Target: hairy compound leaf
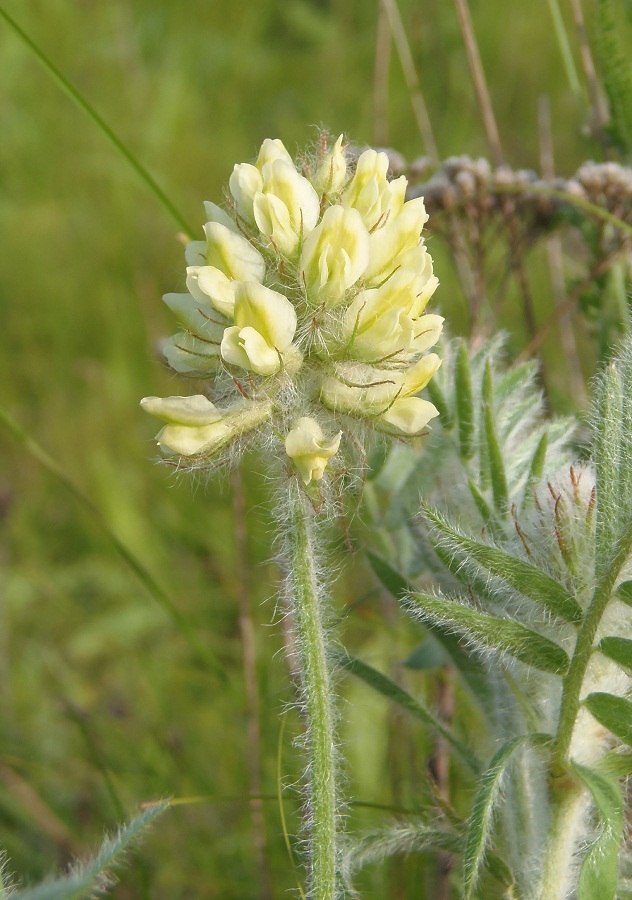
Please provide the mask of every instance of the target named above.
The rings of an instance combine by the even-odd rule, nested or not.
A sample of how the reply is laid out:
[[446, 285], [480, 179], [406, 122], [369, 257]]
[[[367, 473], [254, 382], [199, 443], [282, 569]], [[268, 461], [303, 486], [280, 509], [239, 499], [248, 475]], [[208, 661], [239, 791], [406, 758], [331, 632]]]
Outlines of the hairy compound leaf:
[[465, 900], [470, 900], [476, 885], [484, 859], [487, 846], [491, 838], [493, 827], [493, 814], [497, 800], [501, 781], [516, 752], [528, 743], [539, 745], [546, 743], [551, 738], [536, 733], [517, 736], [504, 745], [493, 757], [487, 770], [482, 777], [472, 812], [466, 842], [463, 875]]
[[119, 864], [129, 848], [149, 826], [158, 815], [168, 808], [168, 802], [161, 802], [151, 806], [140, 815], [121, 828], [114, 837], [106, 839], [94, 858], [78, 865], [70, 874], [18, 892], [13, 895], [13, 900], [81, 900], [97, 893], [103, 893], [110, 882], [108, 871], [113, 865]]
[[395, 822], [377, 831], [364, 835], [346, 855], [343, 866], [347, 882], [350, 882], [352, 875], [368, 863], [379, 862], [394, 855], [440, 851], [455, 854], [460, 853], [464, 847], [461, 836], [436, 828], [431, 828], [419, 818]]
[[498, 539], [502, 539], [506, 536], [504, 530], [498, 522], [484, 497], [473, 480], [469, 478], [468, 483], [470, 492], [485, 526], [488, 529], [492, 536]]
[[623, 743], [632, 746], [632, 703], [621, 697], [617, 697], [607, 693], [597, 692], [589, 694], [584, 701], [584, 704], [597, 721], [610, 731]]
[[613, 636], [607, 637], [601, 640], [597, 648], [601, 653], [622, 667], [632, 670], [632, 640]]
[[[479, 659], [461, 646], [457, 637], [441, 629], [428, 626], [428, 630], [438, 640], [461, 675], [465, 684], [484, 707], [488, 708], [493, 699], [491, 690], [485, 668]], [[383, 559], [367, 550], [367, 558], [376, 576], [382, 584], [394, 598], [400, 601], [415, 591], [415, 587]]]
[[558, 675], [564, 674], [568, 670], [569, 659], [565, 651], [557, 644], [519, 623], [509, 619], [503, 619], [480, 612], [457, 601], [417, 592], [410, 596], [412, 610], [419, 613], [424, 621], [428, 620], [437, 626], [452, 629], [461, 634], [480, 648], [485, 648], [505, 653], [536, 669]]
[[573, 768], [590, 792], [596, 805], [600, 821], [600, 828], [598, 838], [590, 847], [581, 867], [578, 890], [578, 900], [614, 900], [617, 894], [618, 872], [618, 860], [623, 837], [623, 803], [621, 789], [616, 779], [596, 771], [574, 763]]
[[608, 568], [616, 551], [617, 538], [619, 533], [620, 518], [618, 514], [621, 487], [620, 478], [621, 446], [623, 411], [623, 402], [621, 382], [615, 364], [610, 364], [602, 375], [598, 386], [594, 427], [594, 450], [593, 454], [596, 470], [597, 517], [596, 526], [596, 546], [597, 576], [602, 575]]
[[465, 460], [471, 459], [475, 454], [474, 431], [475, 427], [473, 390], [470, 366], [467, 347], [464, 341], [459, 347], [456, 358], [455, 383], [458, 424], [461, 457]]
[[484, 414], [484, 432], [486, 447], [486, 457], [489, 470], [495, 509], [502, 513], [506, 512], [508, 505], [508, 487], [502, 450], [498, 438], [494, 414], [493, 380], [491, 363], [488, 358], [485, 365], [482, 386], [482, 394]]
[[338, 660], [339, 664], [374, 689], [409, 712], [417, 718], [437, 731], [461, 757], [473, 771], [479, 771], [480, 765], [471, 752], [447, 729], [439, 721], [434, 715], [427, 710], [406, 691], [390, 678], [369, 665], [354, 657], [341, 654]]
[[424, 506], [423, 511], [434, 527], [436, 536], [432, 543], [442, 545], [448, 551], [460, 554], [468, 562], [473, 562], [489, 573], [503, 580], [516, 590], [569, 623], [578, 624], [582, 619], [582, 610], [576, 600], [561, 584], [533, 565], [513, 556], [498, 548], [481, 543], [465, 536], [430, 509]]

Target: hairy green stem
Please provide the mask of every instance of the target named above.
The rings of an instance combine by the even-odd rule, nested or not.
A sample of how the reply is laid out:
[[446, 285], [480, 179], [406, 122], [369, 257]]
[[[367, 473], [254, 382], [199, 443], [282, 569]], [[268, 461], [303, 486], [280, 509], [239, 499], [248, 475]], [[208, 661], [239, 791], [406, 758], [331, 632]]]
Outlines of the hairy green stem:
[[292, 609], [296, 632], [301, 681], [302, 700], [307, 726], [309, 814], [309, 858], [310, 876], [308, 894], [309, 900], [332, 900], [339, 895], [337, 891], [337, 825], [336, 754], [330, 668], [324, 622], [322, 588], [318, 579], [316, 556], [317, 545], [314, 530], [314, 512], [295, 484], [290, 489], [290, 510], [287, 522], [286, 545], [288, 552], [288, 600]]
[[555, 780], [551, 788], [551, 822], [546, 844], [546, 856], [542, 872], [538, 900], [563, 900], [567, 895], [572, 879], [572, 867], [576, 857], [578, 832], [586, 806], [586, 793], [579, 785], [575, 778], [567, 774]]
[[632, 550], [632, 525], [620, 538], [617, 551], [611, 564], [598, 584], [581, 626], [570, 665], [564, 680], [554, 759], [554, 763], [562, 769], [570, 747], [573, 731], [579, 708], [581, 691], [587, 668], [589, 664], [596, 633], [606, 608], [611, 598], [614, 587], [622, 567], [627, 560]]

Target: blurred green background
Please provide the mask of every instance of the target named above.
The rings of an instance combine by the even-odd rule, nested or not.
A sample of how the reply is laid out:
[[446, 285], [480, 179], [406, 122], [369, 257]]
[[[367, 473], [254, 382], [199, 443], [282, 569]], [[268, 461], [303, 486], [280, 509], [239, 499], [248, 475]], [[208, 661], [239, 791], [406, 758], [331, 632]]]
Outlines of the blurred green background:
[[[146, 565], [220, 664], [220, 674], [199, 663], [178, 630], [124, 563], [93, 519], [6, 431], [0, 428], [0, 840], [19, 879], [37, 879], [87, 849], [141, 802], [167, 796], [200, 800], [177, 806], [160, 819], [111, 895], [118, 898], [250, 898], [283, 896], [295, 885], [276, 800], [280, 715], [293, 697], [284, 656], [282, 617], [275, 612], [277, 573], [271, 559], [270, 514], [256, 459], [244, 465], [249, 605], [254, 624], [261, 753], [253, 760], [239, 618], [240, 570], [230, 478], [190, 479], [153, 464], [155, 424], [137, 406], [142, 395], [187, 393], [190, 387], [161, 368], [154, 347], [175, 328], [160, 296], [183, 286], [184, 263], [177, 225], [101, 134], [62, 93], [11, 29], [0, 20], [0, 94], [2, 109], [0, 220], [0, 403], [68, 472], [124, 543]], [[6, 0], [4, 7], [101, 113], [197, 228], [203, 224], [202, 200], [219, 200], [234, 163], [252, 159], [264, 137], [280, 137], [292, 153], [317, 139], [319, 126], [358, 142], [393, 146], [409, 160], [425, 152], [395, 47], [375, 88], [378, 0], [182, 0], [47, 0]], [[473, 0], [471, 10], [507, 160], [514, 167], [539, 168], [538, 97], [549, 95], [557, 169], [566, 176], [599, 151], [582, 129], [584, 113], [570, 90], [546, 0], [523, 4]], [[452, 154], [489, 154], [454, 7], [444, 0], [402, 0], [399, 6], [442, 159]], [[427, 737], [359, 684], [343, 681], [343, 734], [349, 797], [370, 803], [409, 808], [419, 793]], [[404, 659], [416, 643], [415, 632], [375, 595], [360, 560], [340, 549], [346, 563], [336, 587], [336, 610], [349, 609], [343, 640], [375, 665]], [[413, 858], [367, 872], [363, 888], [366, 898], [432, 897], [433, 875]], [[463, 299], [445, 249], [430, 240], [442, 286], [435, 297], [454, 334], [465, 329]], [[260, 769], [266, 839], [265, 868], [256, 852], [248, 795], [254, 767]], [[287, 784], [299, 779], [302, 758], [292, 742], [301, 727], [289, 713], [280, 766]], [[367, 826], [381, 813], [353, 806], [350, 828]], [[289, 830], [297, 828], [297, 797], [286, 791]], [[583, 3], [590, 31], [594, 4]], [[424, 687], [415, 674], [407, 676], [413, 690]], [[551, 300], [541, 295], [538, 310], [546, 313]]]

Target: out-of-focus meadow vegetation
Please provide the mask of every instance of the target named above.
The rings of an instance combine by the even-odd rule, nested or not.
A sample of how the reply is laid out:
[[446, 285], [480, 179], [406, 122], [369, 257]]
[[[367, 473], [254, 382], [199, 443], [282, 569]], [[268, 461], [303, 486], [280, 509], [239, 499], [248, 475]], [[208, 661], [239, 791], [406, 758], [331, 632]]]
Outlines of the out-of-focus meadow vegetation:
[[[160, 295], [183, 287], [183, 255], [176, 224], [101, 134], [64, 95], [7, 25], [0, 21], [1, 173], [0, 404], [51, 454], [99, 510], [113, 531], [152, 573], [218, 663], [216, 671], [196, 658], [181, 632], [122, 560], [94, 518], [4, 430], [0, 430], [0, 586], [0, 841], [18, 878], [36, 880], [89, 848], [142, 802], [166, 796], [186, 800], [159, 819], [111, 895], [118, 898], [282, 898], [296, 883], [286, 849], [277, 798], [279, 769], [287, 785], [299, 777], [302, 758], [291, 742], [300, 727], [289, 713], [279, 760], [281, 716], [292, 695], [283, 648], [283, 623], [275, 611], [276, 584], [266, 494], [253, 458], [243, 470], [247, 532], [244, 567], [229, 478], [197, 482], [153, 463], [155, 425], [138, 409], [141, 396], [189, 393], [157, 360], [156, 345], [175, 329]], [[230, 3], [157, 0], [6, 0], [4, 6], [88, 99], [152, 173], [194, 227], [203, 225], [202, 200], [219, 200], [234, 162], [250, 160], [264, 137], [280, 137], [292, 151], [317, 139], [319, 126], [356, 142], [388, 144], [410, 160], [425, 153], [396, 51], [392, 47], [387, 77], [374, 86], [378, 0], [236, 0]], [[475, 0], [472, 15], [508, 164], [539, 169], [538, 98], [548, 94], [557, 171], [567, 176], [600, 149], [582, 129], [584, 114], [569, 86], [547, 2], [505, 3]], [[400, 8], [441, 156], [489, 154], [453, 3], [442, 0], [401, 0]], [[427, 736], [360, 684], [343, 680], [342, 729], [349, 797], [367, 804], [409, 809], [418, 795]], [[375, 665], [405, 659], [415, 645], [417, 631], [377, 596], [362, 564], [341, 546], [335, 610], [347, 613], [343, 640]], [[378, 898], [432, 897], [433, 873], [413, 858], [366, 872], [363, 896]], [[431, 238], [441, 287], [435, 296], [453, 334], [467, 329], [464, 301], [447, 251]], [[252, 699], [243, 668], [246, 604], [254, 626], [261, 753], [254, 755]], [[552, 303], [541, 257], [533, 260], [536, 316], [544, 322]], [[545, 346], [547, 370], [559, 393], [566, 383], [556, 337]], [[505, 308], [503, 326], [513, 329], [511, 348], [526, 344], [520, 311]], [[259, 770], [265, 835], [247, 800]], [[349, 810], [349, 828], [369, 825], [376, 812], [357, 804]], [[287, 828], [297, 828], [297, 798], [284, 791]], [[421, 675], [406, 673], [410, 688], [421, 690]], [[593, 4], [583, 4], [590, 34]]]

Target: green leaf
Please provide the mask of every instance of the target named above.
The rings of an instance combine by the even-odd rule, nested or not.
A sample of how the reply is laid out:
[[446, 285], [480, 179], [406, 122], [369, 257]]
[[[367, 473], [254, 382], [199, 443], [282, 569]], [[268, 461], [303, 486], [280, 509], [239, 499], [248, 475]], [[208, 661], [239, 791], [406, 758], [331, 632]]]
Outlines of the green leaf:
[[618, 586], [615, 592], [616, 596], [623, 602], [632, 607], [632, 581], [625, 581]]
[[447, 402], [443, 393], [439, 385], [436, 377], [431, 379], [425, 389], [431, 401], [438, 410], [441, 424], [445, 430], [451, 430], [455, 424]]
[[614, 777], [617, 779], [629, 777], [632, 773], [632, 752], [621, 752], [617, 750], [613, 750], [600, 759], [596, 766], [596, 770], [603, 773]]
[[115, 837], [106, 839], [95, 857], [76, 867], [69, 875], [28, 888], [13, 894], [13, 900], [81, 900], [91, 895], [94, 890], [101, 890], [108, 886], [110, 880], [107, 871], [112, 865], [120, 863], [126, 851], [150, 825], [156, 817], [167, 809], [169, 803], [165, 801], [151, 806], [140, 815], [121, 828]]
[[575, 763], [573, 769], [591, 793], [599, 814], [600, 824], [600, 832], [596, 840], [590, 847], [581, 867], [578, 890], [578, 900], [616, 900], [619, 869], [619, 855], [623, 837], [624, 818], [621, 788], [615, 779], [604, 774]]
[[353, 674], [374, 689], [409, 712], [425, 724], [430, 726], [439, 733], [460, 756], [473, 771], [478, 772], [480, 768], [480, 764], [467, 748], [444, 727], [434, 715], [427, 710], [406, 691], [390, 678], [364, 662], [355, 657], [344, 654], [340, 654], [337, 659], [340, 666]]
[[[486, 670], [481, 661], [475, 656], [462, 647], [459, 640], [454, 634], [446, 633], [445, 630], [430, 626], [427, 628], [440, 643], [461, 675], [465, 684], [478, 700], [484, 708], [488, 709], [493, 700], [492, 694]], [[367, 550], [367, 558], [377, 578], [395, 599], [402, 601], [411, 593], [415, 592], [416, 588], [394, 569], [384, 559]]]
[[439, 851], [456, 854], [462, 851], [463, 842], [460, 836], [437, 828], [429, 828], [426, 823], [418, 819], [399, 821], [363, 836], [344, 858], [343, 867], [347, 880], [365, 865], [372, 862], [380, 862], [394, 855], [420, 853], [430, 851], [436, 854]]
[[623, 743], [632, 746], [632, 703], [621, 697], [617, 697], [607, 693], [597, 692], [589, 695], [584, 699], [584, 704], [597, 721], [610, 731]]
[[[503, 580], [516, 590], [568, 622], [574, 624], [581, 622], [583, 616], [581, 608], [572, 595], [559, 583], [536, 567], [499, 549], [466, 537], [427, 507], [422, 507], [424, 514], [434, 527], [436, 532], [436, 538], [433, 543], [453, 552], [462, 554], [468, 562], [473, 561], [489, 573]], [[462, 580], [468, 575], [455, 560], [454, 574], [460, 574]]]
[[428, 619], [435, 625], [455, 630], [479, 646], [505, 653], [536, 669], [558, 675], [564, 674], [568, 670], [569, 659], [562, 647], [519, 623], [509, 619], [503, 619], [480, 612], [457, 601], [418, 592], [410, 595], [410, 601], [414, 602], [413, 610], [418, 610], [424, 620]]
[[484, 408], [485, 435], [487, 446], [487, 455], [490, 468], [492, 491], [496, 510], [503, 513], [507, 511], [508, 503], [508, 488], [502, 452], [498, 441], [492, 405], [487, 403]]
[[542, 745], [550, 740], [548, 736], [535, 733], [517, 736], [504, 745], [494, 756], [481, 780], [479, 790], [474, 803], [466, 840], [463, 874], [465, 900], [470, 900], [476, 885], [484, 859], [486, 848], [491, 838], [493, 827], [493, 814], [496, 804], [501, 781], [516, 752], [526, 744]]
[[549, 438], [548, 432], [545, 432], [542, 436], [539, 442], [530, 464], [529, 477], [530, 481], [540, 479], [543, 474], [548, 446]]
[[455, 373], [455, 388], [461, 458], [468, 461], [475, 455], [474, 430], [475, 426], [473, 390], [467, 345], [463, 341], [457, 351]]
[[502, 541], [505, 536], [504, 530], [498, 522], [484, 497], [473, 480], [469, 478], [468, 484], [471, 494], [486, 527], [492, 536]]
[[597, 648], [601, 653], [622, 667], [632, 670], [632, 640], [619, 637], [611, 636], [601, 640]]

